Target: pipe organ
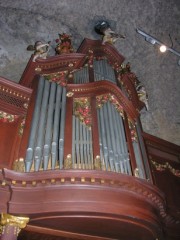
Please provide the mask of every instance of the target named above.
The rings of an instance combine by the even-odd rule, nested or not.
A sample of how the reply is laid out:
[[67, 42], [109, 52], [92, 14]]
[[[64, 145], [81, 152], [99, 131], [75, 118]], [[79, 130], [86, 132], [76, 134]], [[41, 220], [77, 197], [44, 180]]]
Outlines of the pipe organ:
[[[72, 138], [72, 145], [68, 155], [71, 162], [69, 166], [73, 169], [100, 169], [106, 171], [110, 171], [132, 175], [134, 174], [132, 169], [131, 158], [128, 147], [127, 133], [124, 124], [124, 112], [123, 108], [114, 95], [108, 93], [100, 95], [92, 93], [90, 97], [73, 97], [72, 108], [72, 116], [66, 116], [66, 87], [55, 82], [51, 82], [42, 76], [40, 78], [36, 96], [36, 100], [31, 127], [29, 139], [25, 160], [25, 168], [27, 172], [51, 169], [61, 169], [65, 168], [64, 152], [65, 128], [66, 123], [65, 118], [72, 118], [72, 133], [70, 137]], [[114, 85], [117, 85], [115, 72], [106, 58], [99, 60], [94, 59], [93, 63], [94, 81], [99, 82], [104, 80], [108, 81]], [[136, 139], [131, 138], [132, 142], [132, 146], [138, 170], [138, 176], [142, 178], [146, 178], [146, 174], [143, 165], [143, 161], [135, 127], [132, 131], [132, 125], [129, 130], [130, 132], [134, 131], [134, 135], [136, 135]], [[85, 84], [89, 83], [89, 68], [87, 65], [73, 72], [73, 84]], [[97, 124], [92, 126], [93, 118], [91, 102], [94, 97], [97, 106], [92, 106], [97, 115]], [[92, 149], [94, 144], [99, 144], [99, 152], [96, 157]], [[94, 142], [93, 137], [95, 130], [99, 137], [99, 142]], [[95, 157], [99, 158], [99, 163], [95, 164]]]
[[[64, 34], [61, 50], [58, 55], [44, 59], [32, 56], [23, 74], [19, 84], [0, 78], [0, 168], [0, 211], [1, 215], [0, 222], [0, 234], [4, 240], [17, 239], [15, 233], [19, 234], [18, 240], [27, 240], [30, 233], [37, 239], [45, 239], [49, 233], [48, 239], [72, 238], [77, 239], [119, 239], [174, 240], [179, 239], [180, 233], [179, 201], [180, 151], [178, 146], [152, 136], [143, 132], [140, 120], [140, 111], [145, 105], [138, 96], [137, 87], [141, 85], [135, 74], [131, 72], [129, 63], [124, 68], [122, 64], [124, 58], [112, 45], [98, 40], [85, 39], [76, 53], [72, 53], [71, 41], [68, 35]], [[26, 226], [21, 235], [19, 231]]]

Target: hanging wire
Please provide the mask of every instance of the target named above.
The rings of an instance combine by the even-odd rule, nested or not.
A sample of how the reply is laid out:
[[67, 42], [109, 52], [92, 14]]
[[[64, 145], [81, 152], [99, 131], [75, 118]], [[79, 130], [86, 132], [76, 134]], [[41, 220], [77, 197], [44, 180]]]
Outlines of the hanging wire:
[[169, 48], [173, 48], [173, 41], [171, 35], [169, 33], [169, 37], [171, 42], [171, 47]]

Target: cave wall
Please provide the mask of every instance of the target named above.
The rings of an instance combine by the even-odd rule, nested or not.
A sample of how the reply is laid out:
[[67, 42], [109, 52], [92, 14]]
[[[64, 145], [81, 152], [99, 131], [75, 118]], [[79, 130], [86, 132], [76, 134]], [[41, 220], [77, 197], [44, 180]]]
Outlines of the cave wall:
[[29, 44], [33, 44], [38, 40], [45, 42], [51, 41], [52, 48], [50, 54], [54, 52], [55, 41], [58, 37], [58, 33], [65, 32], [72, 35], [74, 49], [77, 49], [84, 38], [99, 39], [99, 35], [95, 33], [94, 28], [95, 23], [100, 20], [107, 20], [110, 24], [113, 30], [126, 36], [125, 40], [119, 39], [114, 45], [119, 51], [126, 58], [125, 63], [130, 61], [132, 70], [146, 88], [149, 98], [149, 111], [142, 110], [141, 118], [144, 131], [177, 144], [180, 144], [180, 67], [177, 63], [178, 57], [169, 52], [164, 54], [160, 53], [157, 47], [146, 42], [143, 37], [136, 33], [136, 28], [139, 28], [160, 40], [171, 47], [173, 42], [173, 48], [180, 52], [180, 0], [151, 0], [147, 1], [141, 0], [115, 0], [111, 1], [107, 0], [78, 0], [74, 1], [68, 0], [54, 0], [50, 1], [44, 0], [7, 0], [5, 1], [0, 1], [0, 27], [1, 31], [0, 42], [0, 75], [13, 81], [18, 82], [29, 59], [32, 53], [25, 50]]

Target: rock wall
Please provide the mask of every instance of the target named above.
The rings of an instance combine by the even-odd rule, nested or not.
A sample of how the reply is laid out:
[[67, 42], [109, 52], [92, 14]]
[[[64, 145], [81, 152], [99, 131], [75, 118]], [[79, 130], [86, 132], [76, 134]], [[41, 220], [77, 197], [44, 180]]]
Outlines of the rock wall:
[[180, 144], [180, 67], [177, 63], [178, 57], [169, 52], [161, 54], [157, 47], [146, 42], [143, 37], [136, 33], [136, 28], [139, 28], [160, 40], [171, 47], [173, 42], [173, 48], [180, 52], [180, 30], [179, 26], [180, 18], [180, 0], [151, 0], [147, 1], [141, 0], [115, 0], [111, 1], [107, 0], [78, 0], [74, 1], [68, 0], [54, 0], [50, 1], [44, 0], [7, 0], [5, 1], [0, 1], [0, 27], [1, 31], [0, 42], [0, 75], [14, 81], [19, 81], [21, 75], [30, 57], [31, 52], [26, 51], [27, 46], [38, 40], [45, 42], [51, 41], [52, 47], [58, 37], [58, 33], [66, 32], [72, 34], [74, 48], [77, 49], [84, 37], [88, 38], [97, 39], [100, 37], [94, 31], [94, 25], [99, 20], [107, 20], [115, 31], [126, 36], [125, 40], [118, 40], [115, 45], [119, 52], [126, 57], [126, 61], [131, 63], [132, 69], [136, 74], [138, 78], [145, 86], [149, 96], [149, 112], [143, 111], [141, 117], [144, 131], [177, 144]]

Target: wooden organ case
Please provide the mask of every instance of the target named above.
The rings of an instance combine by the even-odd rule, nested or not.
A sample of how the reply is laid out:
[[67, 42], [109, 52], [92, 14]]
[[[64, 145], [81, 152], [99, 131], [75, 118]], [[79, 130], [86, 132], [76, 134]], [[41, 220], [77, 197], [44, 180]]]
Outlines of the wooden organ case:
[[1, 140], [0, 149], [0, 186], [1, 236], [2, 240], [11, 239], [127, 239], [144, 239], [148, 240], [173, 239], [180, 239], [180, 206], [179, 202], [180, 150], [178, 146], [144, 133], [141, 127], [140, 116], [141, 109], [145, 106], [138, 96], [137, 89], [138, 80], [128, 66], [122, 67], [124, 57], [110, 44], [102, 44], [102, 41], [85, 39], [76, 53], [66, 53], [45, 59], [37, 58], [35, 62], [32, 55], [23, 74], [19, 84], [0, 77], [0, 136]]

